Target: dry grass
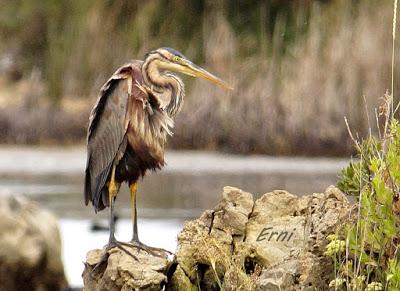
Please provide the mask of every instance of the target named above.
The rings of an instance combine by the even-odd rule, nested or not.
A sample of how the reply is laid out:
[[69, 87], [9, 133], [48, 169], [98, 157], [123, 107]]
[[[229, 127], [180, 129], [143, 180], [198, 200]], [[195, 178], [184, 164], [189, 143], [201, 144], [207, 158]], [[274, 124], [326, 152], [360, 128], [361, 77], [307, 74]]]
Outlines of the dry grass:
[[[257, 265], [253, 266], [255, 270], [249, 270], [246, 266], [246, 259], [254, 255], [254, 250], [249, 246], [242, 242], [236, 242], [228, 243], [222, 239], [209, 234], [207, 227], [200, 226], [194, 221], [190, 221], [186, 227], [193, 230], [186, 233], [181, 233], [179, 238], [191, 243], [189, 248], [187, 245], [185, 251], [190, 252], [194, 256], [189, 258], [184, 258], [184, 264], [189, 264], [194, 263], [193, 268], [190, 272], [197, 273], [197, 286], [199, 290], [213, 290], [218, 287], [221, 290], [253, 290], [255, 286], [257, 277], [260, 275], [261, 268]], [[189, 235], [191, 236], [183, 238], [182, 235]]]
[[33, 109], [27, 109], [23, 107], [10, 107], [6, 109], [0, 109], [0, 140], [5, 143], [16, 144], [59, 144], [61, 143], [66, 144], [74, 142], [82, 142], [86, 134], [85, 126], [87, 118], [84, 116], [48, 106], [43, 106]]
[[[159, 20], [160, 8], [157, 1], [150, 1], [135, 10], [135, 16], [128, 18], [123, 13], [125, 7], [118, 1], [111, 5], [98, 1], [93, 5], [85, 8], [87, 14], [79, 23], [63, 31], [66, 39], [73, 39], [73, 43], [63, 40], [64, 49], [53, 51], [59, 53], [50, 57], [50, 71], [56, 76], [62, 73], [62, 83], [49, 88], [58, 92], [71, 101], [90, 96], [88, 103], [93, 104], [98, 89], [117, 66], [133, 57], [141, 58], [145, 52], [152, 48], [167, 45], [181, 49], [189, 57], [202, 62], [205, 67], [231, 82], [237, 90], [229, 94], [202, 81], [187, 82], [187, 99], [184, 109], [178, 117], [174, 137], [169, 141], [172, 148], [213, 149], [241, 153], [248, 153], [328, 155], [341, 155], [350, 153], [352, 146], [342, 117], [347, 116], [351, 127], [362, 136], [368, 129], [364, 105], [364, 96], [370, 108], [375, 108], [379, 95], [391, 86], [391, 32], [385, 29], [391, 25], [392, 11], [392, 1], [361, 1], [356, 5], [344, 0], [337, 0], [324, 4], [314, 3], [306, 14], [299, 9], [293, 20], [298, 27], [289, 44], [285, 40], [287, 32], [286, 17], [277, 16], [271, 40], [262, 32], [255, 34], [236, 32], [221, 6], [221, 2], [207, 2], [201, 23], [188, 23], [187, 32], [180, 28], [178, 16], [184, 14], [178, 1], [173, 1], [168, 8], [174, 11], [174, 15]], [[77, 137], [84, 131], [86, 121], [83, 121], [71, 135]], [[16, 122], [11, 114], [9, 118], [2, 114], [0, 118], [11, 126]], [[56, 49], [59, 43], [51, 42]], [[26, 121], [28, 132], [31, 123]], [[400, 89], [395, 83], [394, 91]]]
[[[390, 87], [391, 35], [386, 28], [390, 26], [392, 12], [390, 2], [378, 6], [369, 2], [363, 2], [357, 11], [352, 11], [348, 1], [339, 1], [322, 11], [318, 5], [313, 8], [307, 35], [289, 48], [287, 54], [282, 58], [279, 52], [282, 48], [278, 39], [273, 40], [272, 57], [258, 55], [240, 62], [234, 49], [238, 41], [229, 30], [229, 25], [219, 16], [219, 24], [209, 37], [209, 43], [219, 42], [216, 49], [210, 49], [206, 54], [212, 68], [232, 81], [236, 91], [227, 96], [203, 83], [196, 83], [190, 93], [190, 98], [182, 115], [179, 117], [173, 146], [221, 148], [243, 152], [256, 152], [286, 154], [317, 154], [340, 155], [350, 151], [352, 146], [342, 117], [348, 116], [353, 129], [363, 135], [369, 126], [365, 117], [363, 95], [371, 109], [377, 104], [380, 94]], [[279, 27], [274, 35], [280, 35]]]

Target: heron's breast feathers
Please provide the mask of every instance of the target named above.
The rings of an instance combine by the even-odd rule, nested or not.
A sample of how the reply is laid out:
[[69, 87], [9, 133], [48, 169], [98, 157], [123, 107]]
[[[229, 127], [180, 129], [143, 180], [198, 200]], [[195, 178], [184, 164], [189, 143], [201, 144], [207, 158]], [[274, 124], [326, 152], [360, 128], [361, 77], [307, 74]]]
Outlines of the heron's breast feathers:
[[164, 151], [166, 140], [168, 135], [172, 135], [172, 130], [174, 126], [174, 122], [167, 112], [161, 108], [156, 97], [152, 95], [151, 90], [142, 83], [142, 79], [135, 78], [133, 73], [125, 83], [126, 89], [129, 93], [125, 122], [127, 133], [127, 138], [129, 143], [132, 147], [137, 155], [141, 155], [145, 158], [150, 157], [162, 165], [164, 160]]

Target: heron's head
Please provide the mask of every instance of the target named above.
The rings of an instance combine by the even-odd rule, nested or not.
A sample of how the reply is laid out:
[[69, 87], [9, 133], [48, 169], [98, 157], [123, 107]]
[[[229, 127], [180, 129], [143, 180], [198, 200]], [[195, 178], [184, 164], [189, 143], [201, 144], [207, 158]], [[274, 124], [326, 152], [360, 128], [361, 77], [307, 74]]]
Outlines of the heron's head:
[[196, 65], [185, 57], [184, 55], [176, 50], [171, 48], [164, 47], [156, 50], [150, 53], [150, 54], [154, 53], [159, 55], [158, 62], [158, 68], [162, 70], [185, 74], [194, 77], [199, 77], [209, 81], [226, 89], [232, 90], [233, 88], [225, 82], [219, 78], [200, 67]]

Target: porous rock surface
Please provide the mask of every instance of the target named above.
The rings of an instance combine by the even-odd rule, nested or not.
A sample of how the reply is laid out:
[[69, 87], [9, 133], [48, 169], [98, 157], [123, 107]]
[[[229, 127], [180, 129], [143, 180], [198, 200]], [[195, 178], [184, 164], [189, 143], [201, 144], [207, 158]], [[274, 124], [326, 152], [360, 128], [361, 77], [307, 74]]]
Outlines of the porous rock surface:
[[35, 291], [50, 290], [64, 290], [67, 285], [61, 257], [61, 240], [56, 218], [49, 212], [40, 208], [37, 204], [26, 199], [21, 196], [0, 195], [0, 290], [31, 290]]
[[96, 249], [88, 252], [85, 265], [85, 269], [83, 273], [84, 286], [84, 290], [112, 291], [145, 290], [163, 290], [163, 286], [165, 286], [167, 282], [166, 272], [168, 264], [168, 259], [152, 255], [141, 250], [134, 250], [131, 248], [126, 248], [126, 250], [131, 252], [134, 258], [118, 248], [114, 248], [107, 251], [107, 261], [103, 263], [102, 258], [104, 254], [104, 250]]
[[[85, 290], [164, 290], [234, 290], [325, 290], [332, 276], [332, 266], [330, 260], [323, 255], [327, 243], [326, 237], [346, 221], [353, 218], [353, 208], [344, 195], [337, 188], [330, 186], [325, 192], [299, 197], [282, 190], [278, 190], [267, 193], [255, 201], [253, 195], [237, 188], [229, 187], [224, 188], [221, 201], [213, 210], [207, 210], [197, 219], [186, 222], [178, 237], [178, 244], [175, 256], [171, 262], [143, 253], [138, 263], [119, 250], [111, 254], [105, 267], [94, 276], [88, 276], [88, 271], [99, 259], [100, 250], [89, 252], [84, 274]], [[98, 286], [108, 286], [103, 289]]]

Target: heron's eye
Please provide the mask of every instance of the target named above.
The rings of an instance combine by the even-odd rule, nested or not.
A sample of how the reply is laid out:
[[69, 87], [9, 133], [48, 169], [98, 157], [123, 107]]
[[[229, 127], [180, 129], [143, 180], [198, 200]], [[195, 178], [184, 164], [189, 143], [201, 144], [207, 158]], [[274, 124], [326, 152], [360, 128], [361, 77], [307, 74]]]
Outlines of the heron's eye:
[[181, 59], [177, 56], [174, 56], [173, 58], [174, 62], [179, 62], [180, 60]]

